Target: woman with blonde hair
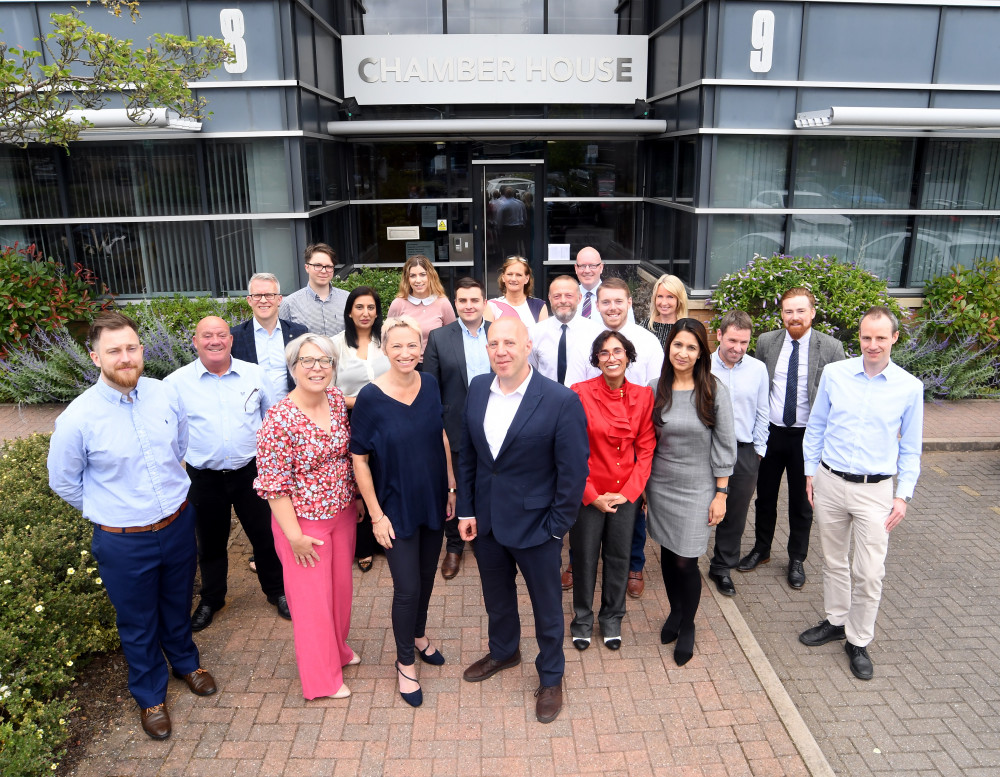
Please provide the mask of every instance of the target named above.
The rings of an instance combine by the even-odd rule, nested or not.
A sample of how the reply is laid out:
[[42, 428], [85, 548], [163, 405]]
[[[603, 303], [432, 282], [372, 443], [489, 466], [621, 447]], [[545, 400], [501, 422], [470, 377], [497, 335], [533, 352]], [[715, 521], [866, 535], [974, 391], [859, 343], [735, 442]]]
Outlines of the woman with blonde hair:
[[421, 333], [421, 361], [430, 331], [456, 321], [456, 315], [441, 282], [438, 274], [429, 258], [423, 255], [415, 255], [407, 259], [403, 266], [398, 295], [389, 306], [387, 317], [397, 318], [410, 315], [418, 323]]
[[500, 296], [489, 301], [486, 318], [491, 321], [504, 317], [519, 317], [529, 329], [536, 323], [549, 317], [544, 300], [531, 296], [533, 289], [533, 280], [530, 265], [523, 256], [510, 256], [503, 265], [497, 280]]
[[661, 346], [665, 346], [674, 325], [678, 319], [686, 318], [688, 314], [688, 298], [684, 284], [676, 275], [664, 274], [657, 279], [653, 286], [649, 307], [649, 317], [643, 324], [645, 328], [657, 336]]

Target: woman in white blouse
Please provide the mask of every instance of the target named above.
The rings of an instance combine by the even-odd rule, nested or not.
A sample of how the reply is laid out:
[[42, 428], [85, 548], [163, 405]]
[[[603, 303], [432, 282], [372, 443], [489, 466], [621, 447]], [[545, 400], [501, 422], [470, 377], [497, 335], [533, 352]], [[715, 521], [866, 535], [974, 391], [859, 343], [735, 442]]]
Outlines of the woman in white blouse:
[[[390, 369], [389, 361], [380, 348], [379, 337], [383, 323], [381, 299], [377, 291], [371, 287], [359, 286], [350, 292], [345, 307], [345, 330], [332, 337], [336, 362], [335, 386], [343, 392], [349, 415], [360, 389]], [[373, 555], [377, 548], [370, 521], [362, 520], [358, 523], [355, 555], [359, 569], [365, 573], [372, 568]]]
[[489, 301], [484, 317], [491, 321], [507, 316], [520, 318], [529, 329], [536, 323], [545, 319], [549, 316], [544, 300], [530, 296], [533, 289], [533, 280], [530, 266], [524, 257], [510, 256], [503, 265], [497, 280], [501, 296]]

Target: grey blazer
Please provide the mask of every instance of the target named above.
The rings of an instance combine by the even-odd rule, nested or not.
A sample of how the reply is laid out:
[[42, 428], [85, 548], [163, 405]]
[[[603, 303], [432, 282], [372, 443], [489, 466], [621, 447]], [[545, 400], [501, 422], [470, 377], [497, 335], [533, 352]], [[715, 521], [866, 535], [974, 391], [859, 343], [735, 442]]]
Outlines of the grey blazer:
[[[813, 329], [810, 338], [808, 361], [808, 400], [811, 408], [815, 399], [823, 368], [828, 364], [842, 360], [846, 358], [843, 346], [839, 340]], [[757, 342], [755, 357], [764, 362], [768, 372], [769, 380], [773, 384], [776, 366], [785, 336], [785, 328], [760, 335]]]

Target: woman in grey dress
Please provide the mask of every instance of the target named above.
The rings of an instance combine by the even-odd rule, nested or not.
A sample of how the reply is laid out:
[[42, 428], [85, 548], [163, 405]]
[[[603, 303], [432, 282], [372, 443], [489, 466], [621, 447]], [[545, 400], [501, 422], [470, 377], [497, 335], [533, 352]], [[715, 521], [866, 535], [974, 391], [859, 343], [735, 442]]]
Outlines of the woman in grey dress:
[[677, 642], [673, 655], [678, 667], [687, 663], [693, 655], [695, 632], [694, 621], [701, 595], [701, 577], [697, 566], [698, 557], [706, 552], [711, 527], [716, 525], [725, 517], [728, 482], [736, 460], [736, 444], [732, 408], [727, 389], [713, 377], [705, 327], [693, 318], [681, 318], [675, 324], [666, 345], [666, 357], [655, 390], [653, 417], [657, 441], [651, 472], [646, 489], [649, 534], [661, 547], [661, 568], [671, 610], [661, 631], [661, 643]]

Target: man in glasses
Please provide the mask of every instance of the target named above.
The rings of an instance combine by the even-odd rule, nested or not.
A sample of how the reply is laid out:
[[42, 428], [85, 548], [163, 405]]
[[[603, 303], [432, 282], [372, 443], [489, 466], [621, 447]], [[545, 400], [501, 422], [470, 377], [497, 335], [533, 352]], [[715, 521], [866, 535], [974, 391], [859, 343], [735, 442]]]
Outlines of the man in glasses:
[[331, 337], [345, 330], [344, 313], [349, 292], [332, 286], [331, 282], [335, 270], [336, 253], [329, 245], [322, 243], [308, 245], [304, 253], [305, 270], [309, 278], [308, 285], [285, 298], [280, 305], [280, 318], [302, 325], [309, 332]]
[[[580, 297], [577, 313], [583, 318], [591, 320], [601, 324], [601, 314], [598, 308], [597, 299], [598, 290], [602, 283], [603, 261], [600, 254], [595, 248], [586, 246], [577, 253], [575, 268], [579, 284]], [[627, 321], [631, 324], [635, 323], [634, 314], [630, 305], [627, 314]]]
[[187, 497], [195, 509], [201, 582], [200, 601], [191, 618], [191, 629], [196, 632], [210, 625], [216, 612], [224, 607], [227, 593], [228, 555], [231, 515], [234, 510], [252, 546], [261, 590], [283, 619], [291, 619], [285, 595], [281, 564], [274, 548], [269, 504], [252, 488], [257, 475], [256, 454], [256, 433], [273, 400], [270, 380], [260, 366], [231, 357], [232, 336], [225, 320], [211, 315], [198, 322], [193, 340], [198, 359], [170, 374], [165, 380], [183, 400], [190, 434], [185, 466], [192, 485]]
[[306, 328], [299, 324], [279, 318], [279, 308], [282, 302], [279, 280], [272, 273], [256, 273], [249, 279], [247, 299], [253, 314], [251, 319], [232, 328], [232, 356], [237, 359], [258, 364], [263, 368], [271, 382], [273, 399], [275, 403], [284, 398], [294, 387], [294, 382], [287, 368], [284, 353], [285, 346], [293, 339], [307, 332]]

